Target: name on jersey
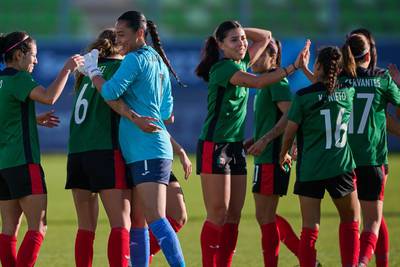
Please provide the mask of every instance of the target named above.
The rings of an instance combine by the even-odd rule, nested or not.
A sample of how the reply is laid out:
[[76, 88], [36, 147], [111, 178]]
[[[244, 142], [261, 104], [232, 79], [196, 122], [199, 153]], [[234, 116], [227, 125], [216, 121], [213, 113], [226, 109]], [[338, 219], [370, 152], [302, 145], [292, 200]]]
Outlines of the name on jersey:
[[[338, 101], [345, 101], [347, 100], [347, 96], [346, 92], [334, 92], [334, 93], [328, 96], [327, 99], [329, 102]], [[318, 96], [320, 101], [324, 98], [326, 98], [326, 94], [321, 94]]]
[[353, 79], [348, 79], [345, 81], [349, 83], [354, 87], [381, 87], [380, 79], [372, 78], [357, 78]]

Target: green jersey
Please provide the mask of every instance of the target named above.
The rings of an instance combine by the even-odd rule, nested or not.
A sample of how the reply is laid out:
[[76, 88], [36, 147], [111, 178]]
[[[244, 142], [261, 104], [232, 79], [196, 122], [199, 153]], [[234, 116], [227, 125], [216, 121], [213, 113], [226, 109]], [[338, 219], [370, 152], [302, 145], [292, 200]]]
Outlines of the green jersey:
[[[70, 123], [70, 134], [68, 148], [69, 153], [77, 153], [95, 150], [99, 150], [114, 149], [118, 148], [118, 136], [119, 116], [110, 108], [96, 89], [89, 78], [85, 76], [79, 86], [74, 97], [74, 105], [71, 116]], [[119, 67], [121, 60], [113, 59], [103, 59], [99, 58], [99, 68], [102, 72], [103, 78], [107, 80], [111, 78], [114, 73]]]
[[[276, 83], [257, 91], [254, 102], [254, 123], [255, 127], [254, 132], [254, 141], [258, 140], [273, 128], [282, 116], [282, 113], [278, 107], [276, 102], [287, 101], [291, 101], [291, 93], [288, 81], [286, 78]], [[255, 164], [270, 163], [277, 163], [279, 160], [279, 156], [282, 140], [282, 136], [279, 136], [269, 143], [262, 153], [254, 158]]]
[[296, 172], [298, 181], [311, 181], [327, 179], [350, 171], [354, 169], [355, 165], [350, 147], [347, 141], [347, 129], [351, 111], [354, 94], [354, 88], [350, 87], [344, 87], [338, 88], [331, 95], [327, 95], [324, 83], [317, 83], [298, 91], [295, 96], [288, 114], [288, 119], [298, 124], [297, 139], [298, 155]]
[[36, 122], [35, 105], [34, 101], [29, 98], [31, 91], [39, 85], [34, 81], [30, 73], [23, 71], [19, 71], [12, 68], [7, 68], [0, 72], [0, 163], [0, 169], [12, 167], [29, 163], [40, 163], [40, 153], [38, 135]]
[[210, 71], [210, 76], [208, 86], [208, 111], [206, 119], [199, 139], [216, 142], [235, 142], [242, 141], [244, 137], [245, 119], [247, 110], [248, 88], [231, 84], [230, 79], [237, 71], [246, 71], [249, 65], [250, 58], [248, 52], [242, 61], [235, 61], [232, 59], [224, 59], [213, 65]]
[[398, 88], [387, 71], [380, 69], [369, 70], [362, 68], [357, 68], [357, 78], [340, 77], [342, 82], [349, 83], [355, 88], [354, 106], [348, 130], [349, 136], [349, 143], [352, 149], [355, 161], [357, 166], [376, 165], [388, 164], [387, 156], [388, 152], [387, 147], [386, 118], [386, 109], [388, 102], [398, 106], [400, 105], [400, 92]]

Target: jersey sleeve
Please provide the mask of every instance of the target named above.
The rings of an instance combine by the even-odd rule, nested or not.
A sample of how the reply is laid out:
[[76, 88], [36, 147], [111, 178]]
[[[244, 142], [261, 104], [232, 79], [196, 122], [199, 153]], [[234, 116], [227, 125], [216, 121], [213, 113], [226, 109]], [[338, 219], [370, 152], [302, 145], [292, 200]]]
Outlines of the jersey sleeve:
[[298, 124], [300, 124], [303, 118], [303, 110], [301, 104], [301, 97], [297, 94], [296, 94], [293, 100], [290, 108], [288, 114], [288, 120], [290, 120]]
[[12, 95], [17, 99], [22, 102], [25, 102], [26, 100], [29, 96], [32, 90], [38, 86], [40, 85], [32, 78], [32, 76], [28, 72], [22, 71], [18, 73], [15, 82], [16, 80], [16, 84], [15, 86], [16, 90], [13, 90]]
[[230, 82], [231, 77], [237, 72], [242, 70], [239, 64], [238, 64], [231, 60], [225, 60], [210, 73], [210, 81], [214, 81], [217, 84], [221, 86], [226, 88]]
[[171, 87], [171, 83], [170, 81], [168, 71], [164, 80], [163, 78], [163, 96], [161, 106], [161, 114], [162, 120], [166, 120], [170, 118], [172, 114], [173, 108], [173, 100]]
[[118, 69], [115, 73], [111, 78], [111, 79], [104, 83], [102, 87], [101, 94], [105, 100], [115, 100], [119, 98], [128, 88], [134, 81], [137, 77], [141, 71], [140, 63], [137, 57], [134, 53], [129, 53], [124, 59]]
[[387, 72], [385, 76], [386, 76], [387, 80], [386, 78], [388, 84], [387, 85], [387, 89], [385, 94], [388, 101], [394, 105], [399, 106], [400, 106], [400, 91], [398, 87], [393, 80], [389, 73]]
[[286, 101], [291, 101], [291, 92], [289, 84], [287, 79], [286, 78], [271, 86], [271, 92], [272, 100], [273, 102]]

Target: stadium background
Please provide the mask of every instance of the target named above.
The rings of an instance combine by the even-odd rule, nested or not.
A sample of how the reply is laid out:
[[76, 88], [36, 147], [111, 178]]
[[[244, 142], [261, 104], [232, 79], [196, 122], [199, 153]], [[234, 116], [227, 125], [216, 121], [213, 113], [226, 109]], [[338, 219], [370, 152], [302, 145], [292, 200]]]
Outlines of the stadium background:
[[[263, 27], [272, 31], [273, 35], [283, 41], [283, 66], [291, 63], [307, 37], [313, 41], [313, 50], [322, 45], [343, 43], [346, 33], [357, 27], [369, 28], [376, 37], [378, 53], [379, 66], [384, 67], [390, 62], [400, 64], [400, 15], [400, 1], [394, 0], [166, 0], [0, 0], [0, 33], [24, 29], [38, 41], [38, 63], [33, 76], [44, 85], [49, 85], [68, 57], [74, 53], [82, 52], [87, 44], [105, 27], [113, 26], [115, 20], [123, 11], [135, 9], [143, 11], [147, 17], [157, 23], [163, 44], [173, 66], [188, 88], [181, 88], [173, 81], [176, 122], [169, 129], [173, 136], [190, 152], [194, 152], [197, 140], [206, 112], [207, 86], [192, 73], [199, 60], [201, 48], [205, 39], [222, 20], [237, 19], [245, 26]], [[71, 78], [61, 98], [54, 107], [38, 105], [38, 112], [54, 108], [62, 121], [60, 127], [53, 129], [39, 129], [42, 152], [56, 152], [44, 156], [43, 163], [48, 178], [49, 200], [49, 230], [37, 266], [73, 266], [72, 259], [75, 218], [70, 193], [62, 189], [65, 178], [65, 155], [73, 91]], [[189, 266], [200, 266], [198, 238], [204, 216], [204, 210], [201, 198], [199, 179], [193, 175], [189, 184], [182, 181], [189, 211], [189, 224], [182, 230], [181, 241]], [[234, 266], [260, 266], [262, 261], [259, 245], [259, 231], [254, 218], [254, 207], [251, 194], [248, 194], [243, 214], [240, 237]], [[391, 178], [388, 185], [385, 211], [392, 237], [391, 244], [392, 266], [400, 266], [400, 248], [399, 233], [400, 213], [396, 191], [400, 184], [394, 175], [400, 171], [400, 157], [391, 155]], [[338, 218], [328, 198], [323, 204], [323, 228], [318, 242], [319, 256], [325, 266], [338, 266], [338, 250], [336, 229]], [[95, 251], [95, 266], [106, 266], [107, 222], [103, 212], [100, 219]], [[291, 221], [298, 233], [300, 223], [297, 199], [292, 194], [281, 201], [280, 212]], [[308, 84], [306, 78], [299, 72], [290, 77], [293, 92]], [[283, 247], [279, 266], [295, 266], [296, 259]], [[400, 151], [400, 139], [391, 137], [389, 143], [391, 151]], [[248, 115], [247, 132], [249, 137], [252, 127], [252, 112]], [[167, 266], [161, 256], [155, 259], [155, 266]], [[182, 177], [180, 169], [177, 163], [174, 170]], [[249, 175], [252, 170], [252, 160], [249, 156]], [[249, 112], [253, 106], [250, 98]]]

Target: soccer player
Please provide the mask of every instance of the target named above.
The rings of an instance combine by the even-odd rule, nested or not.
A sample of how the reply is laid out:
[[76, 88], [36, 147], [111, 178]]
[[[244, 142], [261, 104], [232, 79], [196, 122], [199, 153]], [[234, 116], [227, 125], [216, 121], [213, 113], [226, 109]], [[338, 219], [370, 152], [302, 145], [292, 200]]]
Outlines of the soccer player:
[[[140, 114], [158, 119], [154, 123], [161, 129], [154, 133], [146, 133], [124, 117], [120, 121], [119, 141], [139, 201], [135, 204], [139, 205], [150, 228], [159, 243], [164, 254], [170, 266], [180, 267], [185, 265], [179, 241], [176, 234], [166, 218], [166, 193], [170, 175], [172, 162], [172, 148], [169, 135], [166, 130], [164, 122], [173, 119], [172, 111], [173, 103], [169, 73], [172, 68], [161, 46], [155, 24], [151, 21], [147, 21], [144, 15], [137, 11], [128, 11], [121, 15], [116, 22], [117, 42], [121, 47], [121, 52], [125, 57], [120, 67], [109, 81], [105, 81], [95, 61], [91, 60], [85, 61], [84, 70], [105, 99], [110, 100], [123, 99], [129, 107]], [[148, 234], [148, 228], [134, 229], [135, 242], [139, 242], [141, 251], [136, 251], [132, 258], [132, 263], [138, 266], [147, 266], [149, 257]], [[145, 42], [146, 34], [150, 33], [155, 50]]]
[[[382, 214], [381, 224], [379, 230], [378, 238], [374, 252], [376, 260], [376, 267], [388, 267], [389, 261], [389, 234], [388, 229], [383, 213]], [[375, 39], [370, 31], [364, 28], [360, 28], [352, 31], [350, 34], [361, 34], [367, 38], [370, 49], [370, 62], [367, 69], [371, 70], [371, 71], [377, 68], [377, 52]], [[394, 134], [398, 136], [400, 135], [400, 127], [398, 122], [387, 112], [386, 115], [387, 124], [387, 128], [388, 132]], [[388, 175], [388, 164], [385, 164], [385, 171], [387, 177]], [[398, 86], [400, 83], [397, 83]], [[390, 72], [390, 65], [389, 70]]]
[[[99, 194], [107, 214], [111, 229], [108, 242], [108, 258], [110, 266], [126, 266], [129, 259], [130, 200], [131, 195], [125, 170], [125, 164], [120, 151], [118, 139], [118, 131], [119, 115], [110, 108], [97, 91], [89, 78], [80, 74], [77, 79], [75, 86], [74, 106], [70, 121], [70, 134], [68, 146], [68, 156], [66, 189], [72, 189], [72, 193], [76, 210], [78, 222], [78, 229], [75, 241], [75, 262], [77, 267], [92, 267], [93, 247], [98, 216], [98, 196]], [[106, 29], [100, 33], [97, 39], [88, 47], [88, 51], [95, 49], [99, 49], [99, 67], [105, 80], [109, 79], [120, 66], [121, 58], [116, 40], [116, 34], [114, 29]]]
[[354, 92], [354, 88], [346, 86], [338, 86], [337, 77], [342, 67], [342, 55], [338, 47], [327, 47], [319, 51], [314, 67], [314, 83], [310, 86], [297, 91], [288, 114], [288, 122], [283, 138], [280, 159], [280, 163], [283, 169], [285, 164], [291, 165], [291, 158], [288, 152], [297, 133], [298, 152], [296, 170], [296, 180], [294, 192], [299, 196], [302, 218], [302, 230], [298, 255], [301, 267], [316, 267], [316, 254], [315, 245], [318, 235], [320, 220], [320, 204], [326, 190], [328, 191], [340, 215], [339, 235], [342, 266], [356, 266], [358, 262], [359, 240], [358, 234], [359, 220], [359, 214], [357, 202], [357, 195], [354, 184], [355, 175], [353, 171], [355, 165], [347, 139], [347, 126], [349, 122]]
[[[357, 167], [356, 169], [358, 197], [360, 201], [363, 218], [363, 230], [360, 239], [360, 247], [359, 266], [363, 267], [368, 265], [376, 246], [382, 218], [384, 191], [384, 187], [387, 179], [385, 167], [388, 163], [387, 158], [386, 109], [389, 102], [399, 107], [400, 103], [400, 92], [388, 71], [374, 67], [369, 68], [372, 57], [370, 53], [371, 47], [367, 38], [361, 34], [352, 34], [347, 39], [343, 47], [345, 66], [355, 66], [354, 70], [345, 67], [341, 81], [349, 82], [356, 88], [356, 94], [354, 100], [354, 109], [349, 127], [349, 141]], [[387, 249], [384, 253], [380, 247], [377, 256], [377, 265], [387, 266]], [[385, 223], [382, 233], [387, 228]]]
[[[291, 100], [291, 93], [288, 80], [285, 78], [280, 81], [268, 86], [262, 90], [258, 90], [255, 97], [254, 111], [255, 121], [254, 137], [248, 141], [247, 146], [252, 144], [247, 150], [248, 154], [254, 154], [255, 168], [253, 183], [253, 189], [256, 211], [256, 217], [261, 229], [262, 238], [261, 238], [264, 261], [264, 266], [278, 266], [279, 243], [281, 239], [288, 247], [297, 257], [298, 251], [299, 239], [294, 233], [290, 225], [283, 217], [276, 215], [276, 211], [280, 196], [286, 195], [288, 187], [290, 174], [289, 170], [285, 171], [280, 168], [279, 159], [279, 150], [281, 147], [281, 138], [287, 123], [287, 112], [290, 106]], [[273, 71], [281, 66], [281, 43], [273, 37], [264, 51], [252, 67], [253, 72], [260, 74]]]
[[[36, 118], [35, 111], [35, 102], [50, 105], [54, 104], [62, 92], [69, 76], [77, 67], [83, 64], [83, 58], [77, 54], [68, 59], [54, 81], [47, 89], [37, 83], [33, 78], [31, 74], [37, 62], [37, 48], [35, 40], [25, 32], [13, 32], [0, 37], [0, 59], [5, 62], [6, 68], [0, 72], [0, 123], [1, 127], [0, 136], [0, 207], [2, 222], [2, 231], [0, 235], [0, 260], [3, 267], [11, 267], [18, 266], [23, 267], [34, 266], [47, 228], [46, 224], [47, 193], [44, 175], [40, 162], [39, 142], [36, 124], [50, 125], [54, 120], [50, 114]], [[17, 254], [16, 247], [17, 239], [16, 237], [20, 226], [22, 214], [26, 217], [28, 228]]]
[[[197, 173], [201, 176], [203, 196], [207, 214], [201, 233], [202, 262], [204, 267], [221, 266], [230, 266], [236, 245], [238, 233], [238, 226], [245, 197], [247, 169], [243, 145], [244, 135], [244, 125], [248, 96], [248, 87], [260, 88], [278, 81], [297, 70], [300, 58], [286, 68], [277, 68], [273, 73], [265, 73], [258, 76], [251, 74], [246, 71], [259, 57], [270, 41], [272, 35], [269, 31], [253, 28], [244, 28], [236, 21], [225, 21], [218, 26], [214, 35], [208, 38], [203, 50], [203, 56], [196, 70], [196, 74], [208, 83], [208, 111], [198, 143], [197, 150]], [[251, 40], [252, 44], [248, 45], [247, 38]], [[222, 55], [218, 52], [222, 50]]]

